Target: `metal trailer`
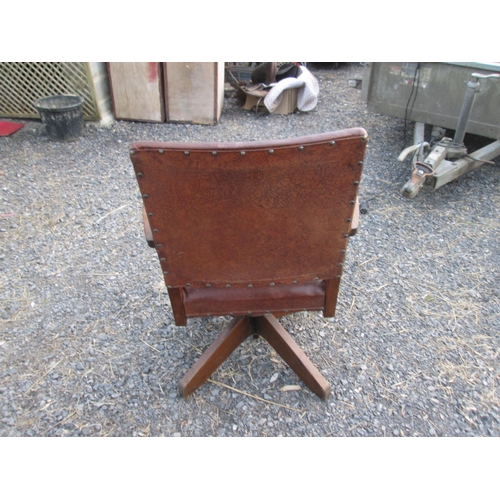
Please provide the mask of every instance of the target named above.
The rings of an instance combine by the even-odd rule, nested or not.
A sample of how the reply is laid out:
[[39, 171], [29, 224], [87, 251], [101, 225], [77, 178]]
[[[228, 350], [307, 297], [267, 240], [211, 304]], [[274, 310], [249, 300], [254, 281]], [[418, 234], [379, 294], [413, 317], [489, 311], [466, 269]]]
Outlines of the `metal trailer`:
[[[496, 63], [365, 63], [361, 97], [367, 104], [370, 111], [415, 121], [413, 144], [402, 152], [398, 159], [402, 161], [413, 152], [412, 164], [413, 168], [412, 175], [403, 188], [402, 194], [409, 198], [415, 197], [424, 182], [430, 183], [436, 189], [468, 172], [476, 169], [500, 155], [500, 80], [500, 64]], [[494, 139], [492, 143], [470, 154], [463, 143], [466, 132]], [[424, 124], [433, 124], [432, 139], [430, 144], [424, 141]], [[453, 138], [444, 137], [446, 129], [456, 130]]]

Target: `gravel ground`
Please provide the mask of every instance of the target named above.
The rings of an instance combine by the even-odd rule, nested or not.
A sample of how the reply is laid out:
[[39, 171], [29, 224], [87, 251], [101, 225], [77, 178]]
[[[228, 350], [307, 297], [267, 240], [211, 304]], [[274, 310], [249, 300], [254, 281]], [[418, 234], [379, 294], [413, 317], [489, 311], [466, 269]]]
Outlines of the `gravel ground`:
[[[500, 160], [434, 191], [426, 186], [413, 201], [402, 197], [399, 190], [409, 177], [409, 164], [396, 161], [405, 144], [405, 121], [371, 113], [360, 99], [360, 90], [348, 87], [348, 78], [362, 75], [362, 67], [356, 63], [334, 67], [310, 65], [320, 84], [319, 102], [314, 111], [283, 116], [244, 111], [233, 93], [228, 93], [219, 126], [118, 122], [107, 130], [87, 122], [84, 138], [69, 144], [49, 142], [41, 123], [33, 120], [13, 136], [0, 139], [2, 190], [0, 276], [0, 436], [499, 436], [500, 268], [499, 238]], [[146, 245], [143, 235], [140, 197], [127, 149], [135, 140], [201, 141], [282, 138], [322, 132], [362, 125], [370, 135], [360, 196], [370, 207], [348, 249], [336, 318], [327, 320], [317, 313], [297, 313], [280, 321], [332, 385], [332, 395], [325, 403], [310, 393], [263, 339], [246, 341], [195, 395], [183, 400], [177, 394], [178, 381], [226, 324], [229, 318], [189, 320], [187, 328], [175, 327], [155, 252]], [[480, 137], [466, 136], [470, 149], [485, 141]], [[279, 391], [284, 385], [300, 385], [300, 391]], [[409, 123], [406, 137], [410, 139], [413, 125]]]

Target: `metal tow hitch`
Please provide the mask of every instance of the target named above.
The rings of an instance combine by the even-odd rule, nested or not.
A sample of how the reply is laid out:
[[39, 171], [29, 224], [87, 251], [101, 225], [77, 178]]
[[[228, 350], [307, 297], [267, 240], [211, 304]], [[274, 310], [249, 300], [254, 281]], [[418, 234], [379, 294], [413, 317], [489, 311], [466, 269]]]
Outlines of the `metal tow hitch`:
[[403, 190], [403, 195], [408, 198], [413, 198], [418, 192], [421, 186], [425, 181], [427, 177], [430, 177], [434, 175], [434, 170], [431, 166], [427, 164], [422, 162], [416, 161], [413, 165], [413, 169], [411, 179], [404, 185]]

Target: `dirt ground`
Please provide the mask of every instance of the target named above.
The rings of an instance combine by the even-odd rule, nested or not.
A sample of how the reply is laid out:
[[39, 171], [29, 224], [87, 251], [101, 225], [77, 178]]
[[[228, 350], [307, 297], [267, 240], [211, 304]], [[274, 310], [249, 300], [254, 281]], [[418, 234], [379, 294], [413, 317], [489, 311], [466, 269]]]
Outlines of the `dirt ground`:
[[[348, 80], [363, 74], [359, 62], [338, 66], [309, 66], [321, 86], [317, 107], [312, 112], [277, 115], [244, 111], [235, 93], [227, 92], [220, 124], [213, 126], [119, 122], [106, 129], [87, 122], [84, 136], [74, 143], [50, 143], [40, 122], [34, 120], [10, 137], [0, 138], [1, 173], [0, 264], [0, 436], [500, 436], [500, 218], [500, 159], [435, 191], [426, 185], [414, 200], [405, 199], [399, 190], [409, 177], [410, 165], [396, 160], [412, 133], [413, 122], [372, 113]], [[280, 321], [332, 385], [332, 395], [325, 403], [308, 391], [292, 372], [262, 339], [246, 341], [194, 395], [184, 400], [177, 393], [178, 381], [223, 328], [229, 318], [198, 319], [176, 328], [156, 255], [144, 242], [141, 214], [141, 201], [128, 152], [131, 143], [138, 140], [193, 141], [236, 141], [298, 136], [355, 126], [365, 127], [370, 137], [359, 196], [369, 209], [361, 218], [359, 232], [349, 243], [336, 317], [328, 320], [315, 313], [296, 313]], [[485, 142], [482, 138], [466, 135], [466, 145], [472, 150]], [[298, 390], [282, 391], [285, 386], [298, 386]]]

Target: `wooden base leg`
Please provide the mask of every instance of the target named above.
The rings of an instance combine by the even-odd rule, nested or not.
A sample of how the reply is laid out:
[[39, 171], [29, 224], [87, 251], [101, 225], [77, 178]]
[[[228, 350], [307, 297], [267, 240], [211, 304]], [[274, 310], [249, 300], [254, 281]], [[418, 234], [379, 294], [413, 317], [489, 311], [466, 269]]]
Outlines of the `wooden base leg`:
[[330, 385], [288, 333], [281, 325], [274, 316], [270, 314], [259, 317], [260, 327], [260, 333], [298, 376], [310, 390], [323, 400], [327, 399], [331, 391]]
[[246, 338], [252, 334], [249, 323], [249, 319], [246, 315], [245, 317], [235, 317], [184, 376], [179, 383], [179, 391], [182, 396], [186, 397], [192, 393], [207, 381], [208, 379], [223, 362]]
[[330, 385], [288, 333], [271, 313], [265, 315], [251, 318], [247, 316], [234, 318], [179, 382], [179, 391], [182, 396], [186, 397], [202, 386], [232, 352], [244, 341], [250, 336], [258, 334], [264, 338], [276, 351], [312, 392], [322, 399], [327, 399], [331, 391]]

